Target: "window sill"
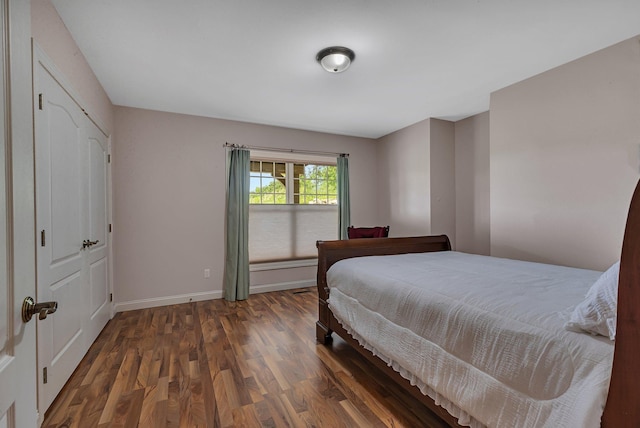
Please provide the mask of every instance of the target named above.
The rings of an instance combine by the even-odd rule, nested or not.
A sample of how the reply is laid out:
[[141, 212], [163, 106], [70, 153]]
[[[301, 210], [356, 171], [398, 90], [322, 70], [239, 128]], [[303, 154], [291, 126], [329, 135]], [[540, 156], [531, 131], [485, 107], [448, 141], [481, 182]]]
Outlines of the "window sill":
[[263, 271], [285, 269], [316, 266], [318, 262], [316, 258], [313, 259], [295, 260], [282, 261], [278, 262], [271, 262], [250, 264], [249, 268], [250, 272]]

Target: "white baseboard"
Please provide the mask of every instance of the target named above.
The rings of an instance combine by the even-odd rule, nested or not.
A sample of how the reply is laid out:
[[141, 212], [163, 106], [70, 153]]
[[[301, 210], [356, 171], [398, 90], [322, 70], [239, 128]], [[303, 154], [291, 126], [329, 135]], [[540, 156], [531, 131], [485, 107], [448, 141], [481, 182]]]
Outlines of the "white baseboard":
[[[223, 297], [223, 291], [220, 290], [206, 292], [185, 294], [170, 296], [121, 302], [113, 304], [114, 312], [123, 312], [132, 310], [143, 309], [162, 306], [208, 300], [219, 299]], [[250, 289], [250, 294], [256, 294], [277, 291], [281, 291], [314, 286], [316, 283], [315, 279], [287, 282], [252, 286]]]
[[119, 312], [163, 306], [176, 304], [187, 303], [194, 301], [202, 301], [222, 298], [222, 290], [216, 290], [214, 291], [178, 295], [146, 299], [135, 300], [124, 302], [114, 304], [115, 312]]

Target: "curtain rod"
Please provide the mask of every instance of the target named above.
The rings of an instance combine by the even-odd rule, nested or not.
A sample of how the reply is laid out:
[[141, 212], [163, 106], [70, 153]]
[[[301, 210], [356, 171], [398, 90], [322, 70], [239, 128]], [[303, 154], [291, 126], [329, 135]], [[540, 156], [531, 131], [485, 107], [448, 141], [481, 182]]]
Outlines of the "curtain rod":
[[245, 145], [231, 144], [227, 142], [222, 146], [225, 147], [246, 148], [249, 149], [270, 151], [277, 152], [295, 153], [317, 155], [331, 155], [335, 156], [348, 157], [350, 154], [346, 153], [328, 152], [320, 151], [300, 150], [296, 149], [272, 148], [268, 147], [252, 146]]

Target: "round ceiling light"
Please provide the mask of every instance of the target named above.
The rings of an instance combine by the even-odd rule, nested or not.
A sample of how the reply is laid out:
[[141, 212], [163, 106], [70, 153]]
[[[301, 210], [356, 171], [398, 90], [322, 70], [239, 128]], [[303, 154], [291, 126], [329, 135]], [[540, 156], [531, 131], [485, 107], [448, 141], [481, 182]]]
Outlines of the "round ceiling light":
[[330, 47], [323, 49], [316, 55], [316, 59], [326, 71], [333, 73], [339, 73], [345, 71], [353, 61], [355, 57], [355, 53], [350, 49], [345, 47], [336, 46], [334, 47]]

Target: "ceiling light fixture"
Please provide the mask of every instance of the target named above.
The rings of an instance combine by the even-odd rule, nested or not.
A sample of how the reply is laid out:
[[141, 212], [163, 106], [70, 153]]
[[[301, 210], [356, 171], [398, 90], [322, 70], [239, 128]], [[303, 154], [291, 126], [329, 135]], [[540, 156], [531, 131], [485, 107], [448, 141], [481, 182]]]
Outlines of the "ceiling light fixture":
[[332, 73], [339, 73], [345, 71], [353, 61], [355, 57], [355, 53], [349, 48], [338, 46], [324, 48], [316, 54], [316, 59], [325, 70]]

